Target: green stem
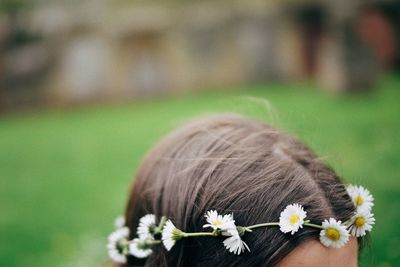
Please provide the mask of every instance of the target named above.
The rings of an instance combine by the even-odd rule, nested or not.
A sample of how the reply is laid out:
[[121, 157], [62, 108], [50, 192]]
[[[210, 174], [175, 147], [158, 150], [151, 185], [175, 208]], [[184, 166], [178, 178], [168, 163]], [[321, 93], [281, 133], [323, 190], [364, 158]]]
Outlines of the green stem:
[[[263, 223], [250, 226], [244, 228], [247, 229], [253, 229], [262, 227], [279, 226], [279, 223], [277, 222], [274, 222], [270, 223]], [[310, 223], [307, 221], [302, 225], [306, 226], [323, 230], [324, 228], [320, 225]]]
[[190, 233], [182, 232], [183, 237], [187, 237], [200, 236], [217, 236], [218, 234], [218, 233], [214, 231], [215, 232], [196, 232]]
[[264, 223], [248, 226], [244, 228], [249, 229], [251, 230], [252, 229], [263, 227], [278, 226], [279, 226], [279, 223], [275, 222], [271, 222], [273, 223]]
[[[140, 249], [144, 249], [144, 250], [152, 248], [154, 245], [158, 245], [162, 243], [162, 241], [160, 240], [139, 240], [137, 245]], [[125, 246], [124, 249], [126, 249], [126, 256], [128, 253], [128, 246]], [[130, 243], [134, 243], [133, 240], [129, 242], [128, 241], [127, 245]]]
[[145, 243], [148, 245], [155, 245], [160, 244], [163, 242], [160, 240], [145, 240]]
[[306, 226], [314, 228], [321, 229], [321, 230], [326, 229], [320, 225], [309, 223], [304, 223], [304, 226]]
[[159, 234], [162, 233], [162, 230], [167, 219], [165, 216], [162, 216], [160, 220], [159, 224], [157, 228], [155, 228], [154, 232], [155, 234]]
[[[220, 233], [220, 231], [216, 230], [212, 232], [193, 232], [191, 233], [181, 232], [181, 237], [186, 237], [205, 236], [218, 236]], [[262, 223], [249, 226], [245, 227], [240, 227], [244, 230], [243, 235], [245, 231], [252, 232], [253, 229], [264, 227], [268, 227], [279, 226], [279, 222], [273, 222], [269, 223]], [[314, 224], [309, 222], [309, 220], [306, 220], [303, 225], [305, 226], [323, 230], [324, 228], [320, 225]], [[159, 240], [155, 241], [156, 242]]]

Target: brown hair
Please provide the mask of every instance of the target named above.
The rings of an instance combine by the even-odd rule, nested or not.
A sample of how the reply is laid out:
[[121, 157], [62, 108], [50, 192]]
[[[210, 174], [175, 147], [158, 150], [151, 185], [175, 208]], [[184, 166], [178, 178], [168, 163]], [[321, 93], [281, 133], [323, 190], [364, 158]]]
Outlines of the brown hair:
[[[139, 218], [148, 213], [153, 213], [158, 218], [165, 215], [172, 220], [177, 227], [184, 231], [191, 232], [202, 231], [202, 226], [205, 222], [204, 214], [209, 210], [214, 209], [223, 214], [233, 213], [237, 225], [250, 225], [265, 222], [278, 221], [280, 212], [289, 204], [298, 203], [304, 207], [311, 222], [320, 223], [329, 216], [346, 222], [356, 210], [340, 178], [308, 148], [298, 140], [264, 123], [233, 114], [225, 114], [212, 116], [192, 122], [176, 130], [154, 147], [145, 158], [138, 170], [129, 199], [126, 212], [127, 224], [131, 231], [131, 239], [135, 236]], [[162, 246], [154, 247], [154, 253], [146, 260], [138, 260], [129, 256], [127, 266], [274, 266], [302, 242], [319, 237], [319, 230], [306, 227], [292, 236], [279, 231], [278, 227], [256, 229], [253, 233], [244, 235], [243, 239], [252, 250], [239, 256], [228, 252], [223, 246], [221, 237], [199, 237], [181, 239], [168, 253]]]

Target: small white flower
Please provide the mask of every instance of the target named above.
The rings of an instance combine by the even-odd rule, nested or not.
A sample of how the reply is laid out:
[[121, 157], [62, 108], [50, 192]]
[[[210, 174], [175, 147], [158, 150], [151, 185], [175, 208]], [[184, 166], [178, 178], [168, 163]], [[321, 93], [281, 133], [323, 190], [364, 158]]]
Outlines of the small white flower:
[[374, 199], [373, 197], [367, 189], [361, 186], [356, 186], [350, 185], [347, 187], [347, 191], [351, 198], [354, 204], [356, 205], [357, 209], [366, 209], [370, 211], [374, 203], [373, 204]]
[[236, 227], [223, 232], [222, 234], [226, 236], [231, 236], [223, 241], [224, 246], [229, 250], [229, 252], [239, 255], [240, 253], [244, 252], [245, 248], [249, 251], [250, 251], [249, 247], [248, 246], [241, 238], [238, 231], [237, 231]]
[[155, 223], [155, 215], [153, 214], [148, 214], [144, 216], [139, 220], [139, 225], [137, 229], [137, 232], [139, 239], [144, 240], [154, 240], [154, 236], [151, 229], [153, 228], [153, 229], [157, 227]]
[[224, 215], [223, 216], [218, 214], [218, 212], [214, 210], [211, 210], [207, 212], [205, 216], [208, 223], [208, 224], [203, 225], [204, 228], [209, 227], [213, 228], [213, 230], [218, 230], [216, 229], [225, 230], [232, 228], [236, 228], [235, 225], [235, 221], [233, 220], [233, 216], [232, 214]]
[[117, 229], [120, 228], [124, 227], [126, 222], [125, 221], [125, 217], [121, 215], [122, 216], [118, 216], [115, 220], [114, 224]]
[[362, 209], [357, 211], [356, 215], [352, 218], [350, 222], [351, 224], [349, 228], [350, 233], [352, 236], [359, 237], [366, 235], [366, 232], [372, 230], [372, 226], [375, 222], [375, 220], [374, 216], [369, 210], [365, 209]]
[[163, 228], [162, 235], [162, 241], [165, 247], [169, 252], [175, 244], [177, 240], [178, 240], [183, 237], [183, 234], [181, 230], [177, 229], [171, 221], [172, 220], [168, 220], [165, 224]]
[[129, 253], [135, 257], [138, 258], [145, 258], [152, 254], [152, 249], [144, 247], [143, 248], [144, 244], [143, 243], [144, 241], [137, 238], [136, 238], [132, 240], [129, 245]]
[[328, 220], [330, 221], [326, 220], [322, 223], [323, 230], [321, 230], [320, 235], [320, 239], [321, 243], [327, 247], [337, 248], [341, 248], [342, 247], [348, 242], [349, 238], [349, 233], [344, 225], [341, 224], [341, 221], [336, 221], [333, 217]]
[[108, 240], [107, 249], [108, 247], [108, 253], [110, 257], [114, 262], [121, 263], [126, 263], [126, 256], [128, 252], [128, 246], [129, 228], [125, 227], [123, 227], [116, 230], [109, 235]]
[[304, 210], [302, 206], [298, 204], [293, 204], [289, 205], [282, 211], [280, 215], [279, 222], [280, 230], [284, 233], [292, 232], [291, 233], [292, 235], [298, 231], [298, 229], [303, 227], [304, 220], [307, 214]]
[[217, 211], [213, 210], [209, 210], [205, 216], [208, 223], [202, 226], [205, 228], [210, 227], [214, 230], [222, 230], [221, 234], [225, 236], [230, 236], [223, 241], [224, 246], [231, 252], [238, 255], [243, 252], [247, 248], [250, 252], [250, 250], [246, 243], [242, 241], [236, 226], [235, 221], [232, 214], [223, 215], [219, 215]]

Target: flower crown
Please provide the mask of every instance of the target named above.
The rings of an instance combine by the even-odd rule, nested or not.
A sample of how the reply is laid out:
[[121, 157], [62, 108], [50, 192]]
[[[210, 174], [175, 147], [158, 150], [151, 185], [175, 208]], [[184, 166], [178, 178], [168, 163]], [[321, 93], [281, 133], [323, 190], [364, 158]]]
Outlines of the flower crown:
[[237, 226], [232, 214], [220, 215], [217, 211], [213, 210], [208, 211], [205, 215], [207, 223], [202, 228], [211, 228], [213, 231], [188, 233], [176, 228], [172, 221], [163, 216], [157, 226], [156, 221], [156, 217], [152, 214], [148, 214], [141, 218], [137, 230], [138, 237], [129, 241], [129, 228], [125, 226], [125, 221], [123, 217], [116, 219], [116, 225], [117, 229], [109, 235], [107, 248], [111, 259], [116, 262], [121, 263], [126, 263], [126, 256], [131, 255], [137, 258], [145, 258], [152, 254], [152, 247], [156, 245], [163, 244], [166, 249], [170, 251], [177, 241], [183, 238], [201, 236], [225, 236], [228, 237], [222, 243], [229, 252], [239, 255], [246, 250], [250, 251], [249, 246], [240, 238], [247, 232], [251, 233], [258, 228], [279, 226], [281, 232], [286, 233], [295, 234], [300, 228], [307, 227], [315, 228], [320, 230], [320, 242], [327, 247], [340, 248], [344, 246], [348, 241], [350, 235], [356, 237], [361, 237], [371, 230], [372, 226], [375, 222], [374, 216], [371, 211], [373, 205], [373, 198], [369, 191], [361, 186], [355, 186], [351, 185], [347, 187], [347, 191], [356, 207], [356, 212], [349, 220], [343, 223], [333, 218], [326, 219], [320, 224], [312, 224], [310, 220], [306, 220], [307, 213], [301, 205], [295, 203], [287, 206], [280, 214], [279, 222], [270, 222], [257, 224], [249, 226]]

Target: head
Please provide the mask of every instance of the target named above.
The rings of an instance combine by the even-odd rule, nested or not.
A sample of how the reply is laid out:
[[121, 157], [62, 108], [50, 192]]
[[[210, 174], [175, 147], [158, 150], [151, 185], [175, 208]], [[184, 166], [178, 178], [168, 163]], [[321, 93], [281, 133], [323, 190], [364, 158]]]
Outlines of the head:
[[[149, 213], [170, 218], [178, 228], [186, 232], [203, 231], [202, 226], [205, 222], [204, 214], [211, 209], [217, 210], [223, 214], [233, 213], [237, 225], [251, 225], [263, 222], [279, 221], [280, 212], [289, 204], [300, 203], [307, 212], [307, 218], [313, 222], [320, 223], [327, 218], [332, 217], [342, 221], [348, 220], [354, 212], [355, 208], [343, 184], [334, 171], [299, 140], [264, 123], [236, 115], [217, 115], [194, 121], [176, 130], [164, 139], [149, 152], [138, 169], [128, 203], [126, 213], [127, 224], [133, 238], [140, 217]], [[139, 260], [129, 257], [127, 266], [208, 266], [320, 266], [322, 262], [313, 265], [309, 262], [304, 262], [306, 254], [312, 260], [326, 260], [328, 255], [334, 259], [349, 257], [349, 253], [357, 259], [357, 240], [352, 240], [342, 249], [325, 248], [318, 242], [319, 230], [305, 227], [293, 235], [281, 233], [277, 227], [259, 229], [243, 236], [243, 240], [251, 247], [251, 253], [247, 252], [238, 256], [230, 253], [224, 248], [219, 238], [202, 237], [181, 239], [169, 253], [161, 246], [155, 247], [152, 255], [147, 260]]]

